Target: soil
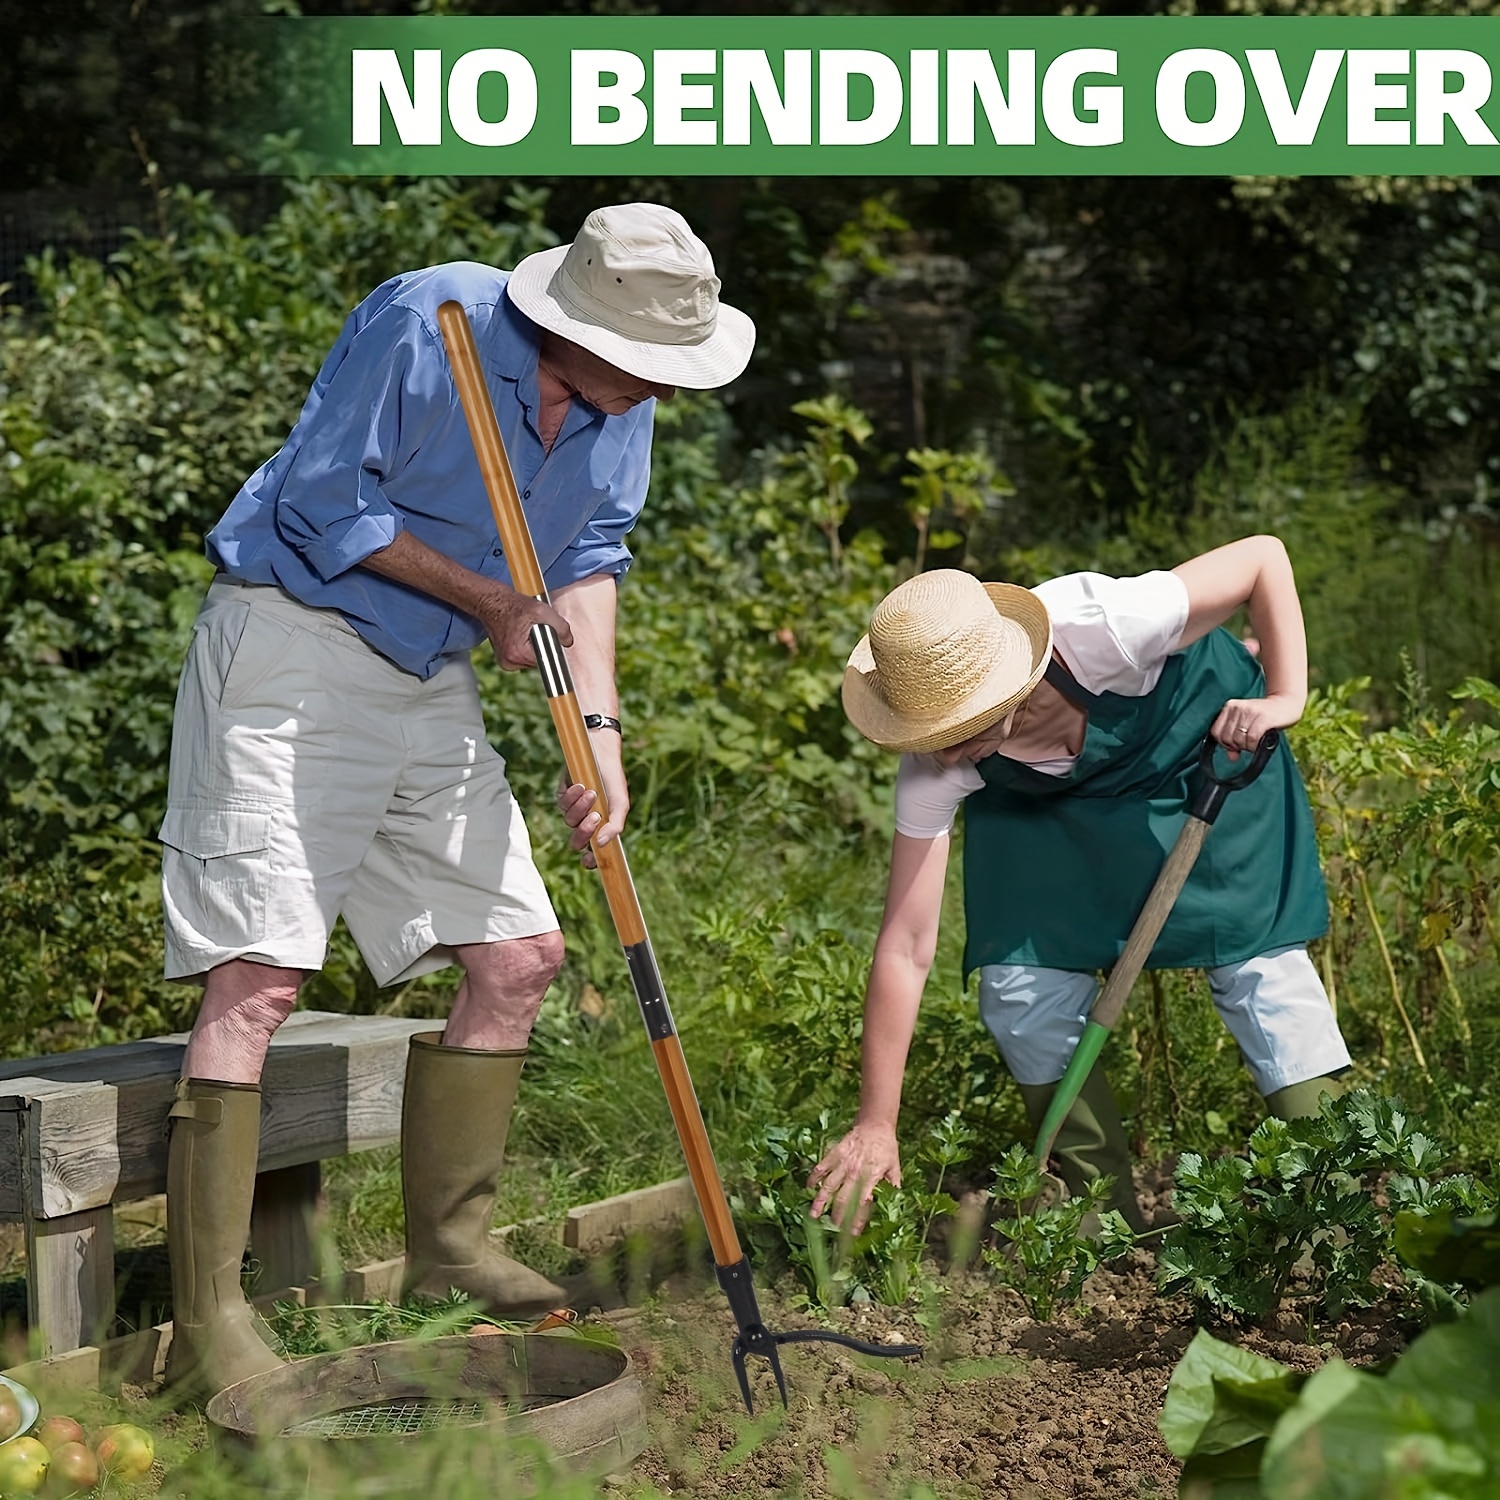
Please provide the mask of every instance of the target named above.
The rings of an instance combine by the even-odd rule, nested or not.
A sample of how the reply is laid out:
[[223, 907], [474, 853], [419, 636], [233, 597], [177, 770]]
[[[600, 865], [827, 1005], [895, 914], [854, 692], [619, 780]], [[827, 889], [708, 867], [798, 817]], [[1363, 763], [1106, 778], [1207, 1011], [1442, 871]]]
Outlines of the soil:
[[[1152, 1256], [1138, 1252], [1093, 1274], [1080, 1301], [1043, 1325], [1030, 1319], [1018, 1296], [979, 1274], [949, 1278], [933, 1309], [845, 1308], [822, 1325], [866, 1341], [923, 1343], [921, 1359], [879, 1361], [824, 1343], [783, 1344], [778, 1352], [789, 1391], [784, 1412], [766, 1359], [750, 1360], [755, 1416], [747, 1416], [730, 1364], [734, 1324], [718, 1286], [668, 1286], [646, 1312], [611, 1316], [647, 1384], [653, 1444], [619, 1483], [626, 1493], [643, 1479], [661, 1491], [715, 1500], [744, 1496], [835, 1497], [844, 1500], [931, 1495], [941, 1500], [1165, 1500], [1176, 1495], [1179, 1469], [1156, 1428], [1170, 1373], [1196, 1330], [1187, 1304], [1164, 1300], [1154, 1288]], [[1334, 1353], [1358, 1366], [1399, 1354], [1407, 1332], [1388, 1306], [1353, 1315], [1309, 1344], [1302, 1324], [1219, 1335], [1292, 1367], [1313, 1370]], [[773, 1288], [759, 1290], [764, 1323], [777, 1332], [820, 1325]]]

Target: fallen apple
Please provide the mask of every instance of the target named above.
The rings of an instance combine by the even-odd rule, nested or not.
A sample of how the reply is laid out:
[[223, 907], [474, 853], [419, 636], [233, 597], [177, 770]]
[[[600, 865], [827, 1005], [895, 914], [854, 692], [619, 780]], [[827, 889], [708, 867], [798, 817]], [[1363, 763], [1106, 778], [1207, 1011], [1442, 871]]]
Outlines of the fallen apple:
[[0, 1447], [0, 1492], [7, 1497], [34, 1493], [42, 1486], [48, 1474], [50, 1455], [44, 1445], [35, 1438], [21, 1437]]
[[0, 1442], [7, 1440], [20, 1429], [22, 1418], [21, 1408], [15, 1393], [7, 1386], [0, 1386]]
[[86, 1440], [85, 1429], [77, 1420], [64, 1415], [53, 1415], [43, 1419], [36, 1429], [35, 1435], [49, 1451], [55, 1453], [57, 1449], [66, 1444], [84, 1444]]
[[68, 1495], [89, 1492], [98, 1485], [101, 1474], [100, 1463], [93, 1451], [80, 1441], [71, 1441], [60, 1444], [52, 1451], [50, 1467], [47, 1472], [46, 1487], [51, 1494]]
[[128, 1480], [141, 1478], [150, 1470], [154, 1457], [154, 1444], [150, 1434], [140, 1428], [130, 1424], [114, 1424], [103, 1429], [96, 1437], [93, 1448], [101, 1466], [106, 1473]]

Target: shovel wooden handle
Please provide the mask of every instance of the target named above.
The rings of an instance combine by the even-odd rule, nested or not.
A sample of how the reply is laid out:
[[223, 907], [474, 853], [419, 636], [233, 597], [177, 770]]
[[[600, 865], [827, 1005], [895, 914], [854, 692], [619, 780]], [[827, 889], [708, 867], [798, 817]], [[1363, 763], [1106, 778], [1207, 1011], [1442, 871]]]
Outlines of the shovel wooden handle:
[[[621, 838], [593, 848], [614, 926], [618, 934], [717, 1265], [733, 1267], [743, 1256], [654, 955]], [[514, 587], [518, 592], [548, 602], [548, 594], [500, 432], [467, 315], [459, 302], [447, 301], [438, 308], [438, 320]], [[551, 626], [536, 625], [530, 637], [570, 779], [595, 791], [600, 818], [608, 819], [607, 798], [561, 644]]]
[[1039, 1166], [1045, 1166], [1059, 1132], [1102, 1048], [1125, 1008], [1131, 992], [1197, 860], [1205, 840], [1229, 793], [1249, 785], [1259, 776], [1280, 742], [1280, 732], [1272, 729], [1262, 737], [1248, 766], [1233, 776], [1221, 777], [1214, 771], [1214, 740], [1206, 735], [1199, 752], [1199, 786], [1186, 819], [1089, 1014], [1085, 1031], [1043, 1117], [1032, 1156]]

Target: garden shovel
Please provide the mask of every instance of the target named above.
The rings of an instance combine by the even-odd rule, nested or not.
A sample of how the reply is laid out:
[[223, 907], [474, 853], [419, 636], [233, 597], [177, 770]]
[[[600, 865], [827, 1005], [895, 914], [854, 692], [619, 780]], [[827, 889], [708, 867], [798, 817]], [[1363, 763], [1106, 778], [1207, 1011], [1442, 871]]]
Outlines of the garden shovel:
[[[747, 1410], [753, 1410], [745, 1356], [764, 1356], [771, 1365], [784, 1406], [788, 1395], [776, 1348], [786, 1342], [828, 1341], [881, 1357], [905, 1357], [922, 1353], [918, 1345], [873, 1345], [820, 1329], [771, 1333], [761, 1320], [747, 1257], [740, 1246], [620, 839], [593, 849], [604, 889], [710, 1241], [719, 1284], [727, 1296], [739, 1330], [730, 1353]], [[438, 307], [439, 323], [515, 590], [550, 603], [483, 374], [469, 321], [460, 303], [449, 301]], [[595, 791], [595, 811], [608, 818], [604, 790], [562, 647], [552, 627], [537, 624], [529, 635], [570, 779]]]
[[1092, 1007], [1085, 1029], [1045, 1114], [1037, 1136], [1033, 1159], [1043, 1172], [1062, 1124], [1071, 1110], [1108, 1037], [1125, 1008], [1130, 993], [1196, 861], [1203, 844], [1229, 793], [1251, 784], [1261, 773], [1280, 741], [1280, 732], [1272, 729], [1259, 740], [1249, 767], [1230, 777], [1218, 777], [1213, 765], [1216, 742], [1206, 735], [1199, 753], [1200, 785], [1185, 822], [1102, 989]]

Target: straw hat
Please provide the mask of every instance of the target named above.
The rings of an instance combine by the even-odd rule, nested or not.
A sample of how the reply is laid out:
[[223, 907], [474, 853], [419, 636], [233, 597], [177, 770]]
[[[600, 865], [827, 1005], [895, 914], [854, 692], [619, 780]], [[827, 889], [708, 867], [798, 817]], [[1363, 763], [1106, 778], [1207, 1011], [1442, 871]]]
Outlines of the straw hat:
[[719, 301], [719, 284], [710, 252], [679, 213], [658, 204], [632, 203], [599, 208], [589, 214], [573, 243], [524, 257], [506, 283], [509, 297], [534, 322], [575, 342], [628, 373], [653, 382], [693, 389], [712, 389], [728, 383], [742, 372], [754, 347], [755, 327], [748, 315]]
[[1028, 697], [1044, 673], [1051, 653], [1052, 629], [1045, 605], [1029, 590], [1007, 583], [982, 583], [967, 573], [947, 568], [920, 574], [894, 589], [873, 612], [869, 631], [850, 656], [841, 691], [846, 714], [862, 735], [884, 748], [901, 751], [928, 751], [957, 745], [1001, 719]]

